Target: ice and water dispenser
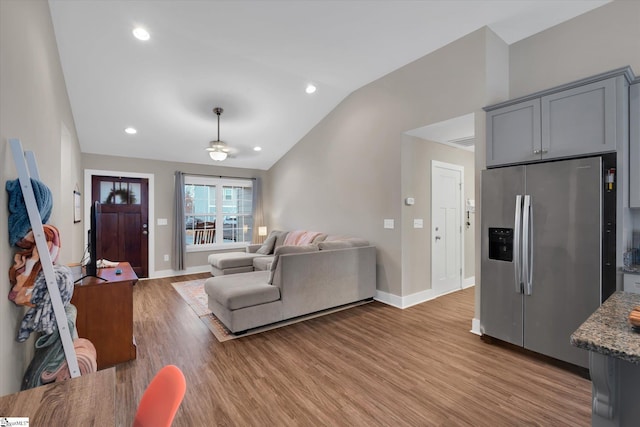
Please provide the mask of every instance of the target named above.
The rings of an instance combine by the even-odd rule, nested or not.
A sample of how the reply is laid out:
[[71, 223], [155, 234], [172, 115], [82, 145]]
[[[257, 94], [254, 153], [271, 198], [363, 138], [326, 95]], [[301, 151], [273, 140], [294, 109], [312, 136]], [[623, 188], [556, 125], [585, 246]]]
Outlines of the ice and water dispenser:
[[513, 229], [509, 228], [488, 228], [489, 238], [489, 259], [513, 262]]

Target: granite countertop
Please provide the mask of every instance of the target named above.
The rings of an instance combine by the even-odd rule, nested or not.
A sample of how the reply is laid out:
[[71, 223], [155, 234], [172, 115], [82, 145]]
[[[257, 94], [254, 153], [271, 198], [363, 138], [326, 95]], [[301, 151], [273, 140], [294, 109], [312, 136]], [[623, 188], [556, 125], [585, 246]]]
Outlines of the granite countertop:
[[628, 321], [628, 315], [635, 306], [640, 306], [640, 294], [617, 291], [598, 308], [570, 337], [571, 344], [577, 347], [624, 360], [636, 364], [640, 364], [640, 333], [634, 331]]

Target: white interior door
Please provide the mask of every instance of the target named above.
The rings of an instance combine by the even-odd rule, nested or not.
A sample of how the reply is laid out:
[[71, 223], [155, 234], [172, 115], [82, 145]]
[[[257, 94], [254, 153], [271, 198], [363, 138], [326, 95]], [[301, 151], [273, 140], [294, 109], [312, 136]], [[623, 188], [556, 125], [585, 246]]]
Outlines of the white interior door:
[[464, 172], [464, 167], [436, 161], [432, 161], [432, 176], [431, 195], [432, 217], [431, 232], [431, 258], [432, 287], [436, 295], [460, 289], [462, 285], [462, 219], [463, 207], [462, 188]]

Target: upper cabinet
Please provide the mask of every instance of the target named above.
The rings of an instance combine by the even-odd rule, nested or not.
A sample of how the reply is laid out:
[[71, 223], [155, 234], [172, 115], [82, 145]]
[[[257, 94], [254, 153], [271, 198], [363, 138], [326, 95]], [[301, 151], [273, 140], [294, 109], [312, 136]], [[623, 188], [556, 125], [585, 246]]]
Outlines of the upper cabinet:
[[624, 121], [627, 117], [628, 89], [627, 76], [619, 75], [602, 79], [593, 78], [487, 108], [487, 138], [486, 163], [488, 167], [589, 155], [619, 150], [626, 141]]
[[593, 153], [610, 152], [616, 150], [616, 116], [618, 112], [616, 105], [616, 78], [594, 83], [546, 96], [541, 98], [542, 120], [542, 146], [541, 153], [542, 159], [585, 155]]
[[487, 140], [487, 166], [533, 161], [540, 159], [541, 141], [541, 129], [540, 124], [541, 120], [540, 103], [539, 98], [531, 101], [524, 102], [494, 110], [487, 113]]
[[630, 86], [630, 147], [629, 154], [630, 162], [629, 166], [630, 176], [630, 207], [635, 208], [640, 208], [640, 80], [634, 84]]

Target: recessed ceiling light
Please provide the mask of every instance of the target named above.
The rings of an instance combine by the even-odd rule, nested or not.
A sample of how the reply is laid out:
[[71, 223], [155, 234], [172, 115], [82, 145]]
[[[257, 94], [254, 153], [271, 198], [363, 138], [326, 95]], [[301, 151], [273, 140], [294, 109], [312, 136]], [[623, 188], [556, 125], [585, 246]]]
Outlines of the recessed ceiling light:
[[257, 146], [252, 149], [255, 151], [260, 151], [263, 149], [259, 146]]
[[144, 28], [138, 27], [133, 30], [133, 35], [138, 39], [142, 41], [146, 41], [150, 39], [150, 34]]
[[317, 88], [316, 87], [316, 86], [312, 84], [308, 84], [305, 90], [307, 94], [311, 94], [315, 92]]
[[127, 127], [125, 130], [126, 133], [132, 135], [137, 133], [137, 130], [135, 128], [131, 127]]

